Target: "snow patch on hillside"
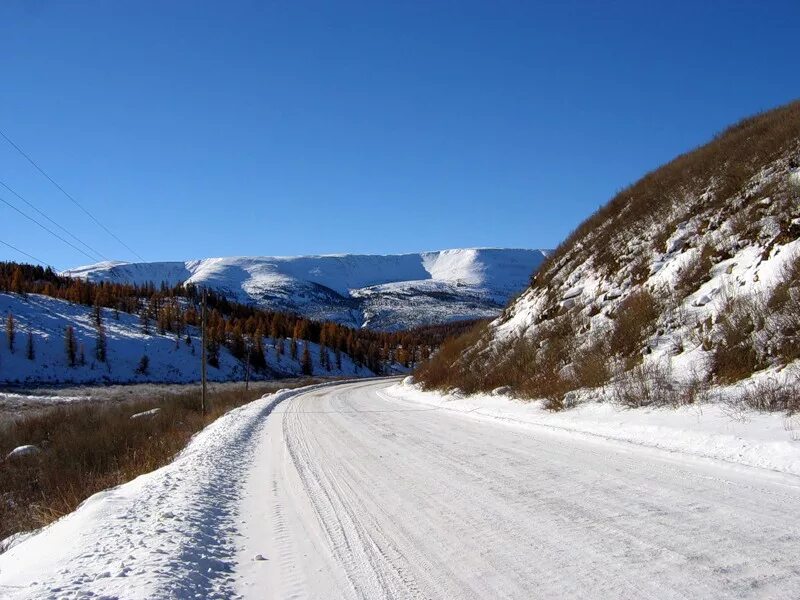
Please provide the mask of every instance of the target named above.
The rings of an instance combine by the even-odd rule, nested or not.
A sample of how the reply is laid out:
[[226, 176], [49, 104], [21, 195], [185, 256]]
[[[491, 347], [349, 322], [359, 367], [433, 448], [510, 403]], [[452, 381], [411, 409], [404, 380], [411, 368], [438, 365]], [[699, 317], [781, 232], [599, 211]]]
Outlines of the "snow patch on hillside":
[[[24, 296], [0, 292], [0, 316], [4, 319], [11, 312], [16, 324], [15, 352], [10, 351], [4, 338], [0, 348], [0, 382], [17, 384], [36, 383], [60, 384], [97, 382], [116, 383], [186, 383], [200, 380], [200, 341], [197, 327], [186, 328], [192, 343], [186, 344], [186, 334], [178, 340], [174, 334], [159, 335], [153, 326], [149, 334], [144, 334], [138, 316], [102, 309], [103, 323], [107, 338], [107, 361], [103, 363], [94, 359], [97, 335], [90, 307], [35, 294]], [[348, 355], [342, 353], [342, 369], [337, 370], [334, 363], [330, 371], [320, 365], [320, 347], [312, 342], [298, 341], [298, 357], [302, 356], [304, 344], [308, 342], [315, 375], [369, 376], [373, 373], [364, 367], [356, 366]], [[285, 341], [286, 354], [279, 358], [273, 340], [265, 337], [264, 344], [269, 374], [275, 378], [301, 375], [301, 363], [288, 355], [289, 341]], [[243, 363], [232, 356], [223, 346], [219, 353], [219, 368], [208, 367], [208, 378], [213, 381], [243, 380], [245, 375]], [[83, 346], [86, 363], [69, 366], [65, 351], [64, 334], [67, 326], [73, 326], [78, 344]], [[26, 347], [29, 330], [33, 336], [35, 356], [32, 361], [27, 358]], [[145, 354], [149, 359], [149, 368], [146, 374], [136, 372], [140, 360]]]

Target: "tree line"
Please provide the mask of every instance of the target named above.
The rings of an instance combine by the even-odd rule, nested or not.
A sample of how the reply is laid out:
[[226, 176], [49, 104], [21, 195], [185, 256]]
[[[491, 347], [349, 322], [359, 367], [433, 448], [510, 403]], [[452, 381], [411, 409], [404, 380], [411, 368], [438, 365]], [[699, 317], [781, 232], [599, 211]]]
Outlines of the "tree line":
[[[206, 352], [208, 365], [218, 368], [220, 349], [224, 347], [237, 359], [256, 372], [263, 372], [268, 368], [264, 339], [271, 338], [278, 361], [284, 354], [300, 362], [304, 374], [312, 374], [313, 362], [308, 344], [297, 345], [300, 339], [318, 344], [318, 364], [325, 370], [341, 369], [343, 353], [351, 357], [356, 366], [363, 366], [378, 374], [385, 373], [393, 363], [412, 368], [422, 361], [426, 361], [444, 340], [463, 331], [475, 322], [460, 322], [396, 332], [382, 332], [348, 327], [337, 323], [313, 321], [292, 313], [273, 311], [233, 301], [212, 290], [206, 290], [207, 314]], [[59, 275], [49, 267], [10, 262], [0, 262], [0, 291], [21, 294], [39, 294], [91, 307], [98, 336], [93, 357], [100, 362], [106, 361], [107, 345], [101, 309], [110, 309], [115, 317], [121, 312], [138, 316], [143, 334], [173, 335], [178, 343], [194, 345], [187, 327], [199, 327], [201, 319], [201, 290], [192, 284], [173, 286], [150, 283], [143, 285], [112, 282], [94, 282]], [[71, 366], [85, 361], [85, 350], [77, 344], [71, 327], [67, 327], [65, 334], [65, 351]], [[13, 350], [14, 336], [13, 315], [8, 315], [7, 333], [9, 348]], [[33, 357], [33, 339], [29, 333], [27, 351]], [[149, 366], [146, 362], [140, 366], [144, 373]]]

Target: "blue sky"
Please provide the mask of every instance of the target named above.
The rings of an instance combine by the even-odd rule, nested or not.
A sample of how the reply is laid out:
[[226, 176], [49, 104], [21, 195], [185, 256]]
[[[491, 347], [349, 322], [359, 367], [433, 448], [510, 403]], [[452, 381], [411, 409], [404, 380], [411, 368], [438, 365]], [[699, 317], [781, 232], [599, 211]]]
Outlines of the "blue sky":
[[[109, 229], [148, 261], [251, 254], [392, 253], [469, 246], [552, 247], [619, 189], [677, 154], [698, 145], [738, 118], [797, 98], [796, 43], [800, 6], [797, 2], [143, 2], [17, 2], [0, 2], [0, 128]], [[0, 179], [69, 231], [109, 258], [135, 260], [131, 252], [89, 220], [0, 138]], [[0, 239], [61, 268], [89, 263], [87, 258], [0, 203]], [[37, 216], [3, 188], [0, 197]], [[25, 258], [0, 245], [0, 260]]]

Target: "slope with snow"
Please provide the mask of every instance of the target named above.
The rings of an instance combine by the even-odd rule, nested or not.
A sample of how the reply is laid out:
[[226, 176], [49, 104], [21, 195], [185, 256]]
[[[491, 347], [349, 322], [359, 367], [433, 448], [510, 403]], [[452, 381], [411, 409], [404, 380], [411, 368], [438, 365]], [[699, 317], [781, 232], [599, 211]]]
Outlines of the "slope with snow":
[[[629, 405], [692, 402], [710, 398], [734, 401], [770, 389], [775, 398], [763, 400], [763, 407], [778, 408], [800, 392], [798, 340], [800, 324], [800, 101], [740, 122], [701, 148], [680, 156], [625, 189], [575, 229], [536, 274], [530, 286], [490, 326], [485, 336], [441, 370], [453, 374], [447, 385], [483, 391], [509, 384], [526, 397], [549, 397], [557, 408], [581, 399], [612, 399], [626, 393]], [[464, 384], [465, 374], [474, 374], [469, 384]]]
[[[79, 509], [36, 534], [15, 540], [0, 558], [0, 595], [9, 599], [81, 597], [134, 598], [539, 598], [763, 598], [795, 600], [800, 593], [799, 447], [788, 444], [782, 458], [758, 442], [783, 429], [779, 415], [748, 414], [754, 421], [726, 422], [715, 415], [620, 411], [615, 416], [586, 413], [574, 421], [504, 398], [464, 399], [423, 393], [412, 386], [374, 381], [322, 386], [277, 393], [230, 412], [199, 434], [173, 464], [88, 499]], [[678, 440], [694, 436], [705, 443], [656, 449], [619, 441], [635, 424], [640, 430], [668, 427]], [[734, 450], [749, 443], [750, 451], [741, 461]]]
[[531, 274], [545, 257], [545, 251], [518, 249], [458, 249], [403, 255], [338, 255], [291, 257], [245, 257], [215, 258], [182, 262], [142, 263], [106, 262], [65, 271], [65, 275], [85, 278], [91, 281], [115, 281], [139, 284], [152, 283], [172, 286], [185, 283], [207, 286], [243, 303], [252, 303], [268, 309], [292, 312], [317, 320], [329, 320], [357, 327], [393, 330], [457, 320], [496, 316], [513, 295], [524, 288]]
[[[102, 317], [107, 339], [107, 359], [104, 363], [95, 359], [97, 334], [90, 307], [35, 294], [25, 296], [0, 292], [0, 316], [12, 314], [16, 324], [15, 349], [11, 352], [5, 338], [0, 346], [0, 382], [16, 384], [115, 383], [149, 382], [172, 383], [192, 382], [200, 379], [200, 342], [198, 328], [187, 327], [190, 343], [186, 343], [186, 335], [178, 339], [172, 334], [161, 335], [154, 329], [144, 334], [138, 316], [103, 308]], [[355, 365], [348, 355], [343, 354], [341, 371], [332, 365], [330, 371], [320, 365], [318, 345], [312, 342], [298, 341], [298, 356], [302, 356], [303, 344], [308, 343], [315, 374], [363, 376], [373, 375], [368, 369]], [[287, 354], [278, 357], [273, 339], [265, 338], [264, 344], [269, 376], [280, 377], [300, 375], [302, 365]], [[220, 347], [218, 368], [208, 367], [208, 378], [213, 381], [240, 380], [244, 378], [244, 364], [229, 353], [225, 347]], [[69, 366], [65, 350], [64, 334], [67, 326], [72, 326], [86, 363]], [[32, 361], [27, 356], [28, 331], [33, 335], [35, 356]], [[145, 354], [149, 359], [148, 373], [136, 373], [139, 362]]]

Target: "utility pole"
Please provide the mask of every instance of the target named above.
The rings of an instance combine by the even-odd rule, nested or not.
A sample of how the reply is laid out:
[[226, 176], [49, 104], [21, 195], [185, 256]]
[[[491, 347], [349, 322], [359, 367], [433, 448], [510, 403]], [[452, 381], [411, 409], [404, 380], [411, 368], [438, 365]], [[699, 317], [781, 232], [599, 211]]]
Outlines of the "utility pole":
[[246, 351], [245, 374], [245, 391], [249, 390], [250, 368], [250, 363], [252, 342], [248, 339], [246, 342]]
[[204, 417], [207, 409], [206, 403], [207, 393], [206, 368], [206, 336], [207, 306], [207, 293], [205, 288], [203, 288], [201, 319], [201, 340], [202, 338], [201, 365], [202, 393], [201, 398], [201, 410]]

